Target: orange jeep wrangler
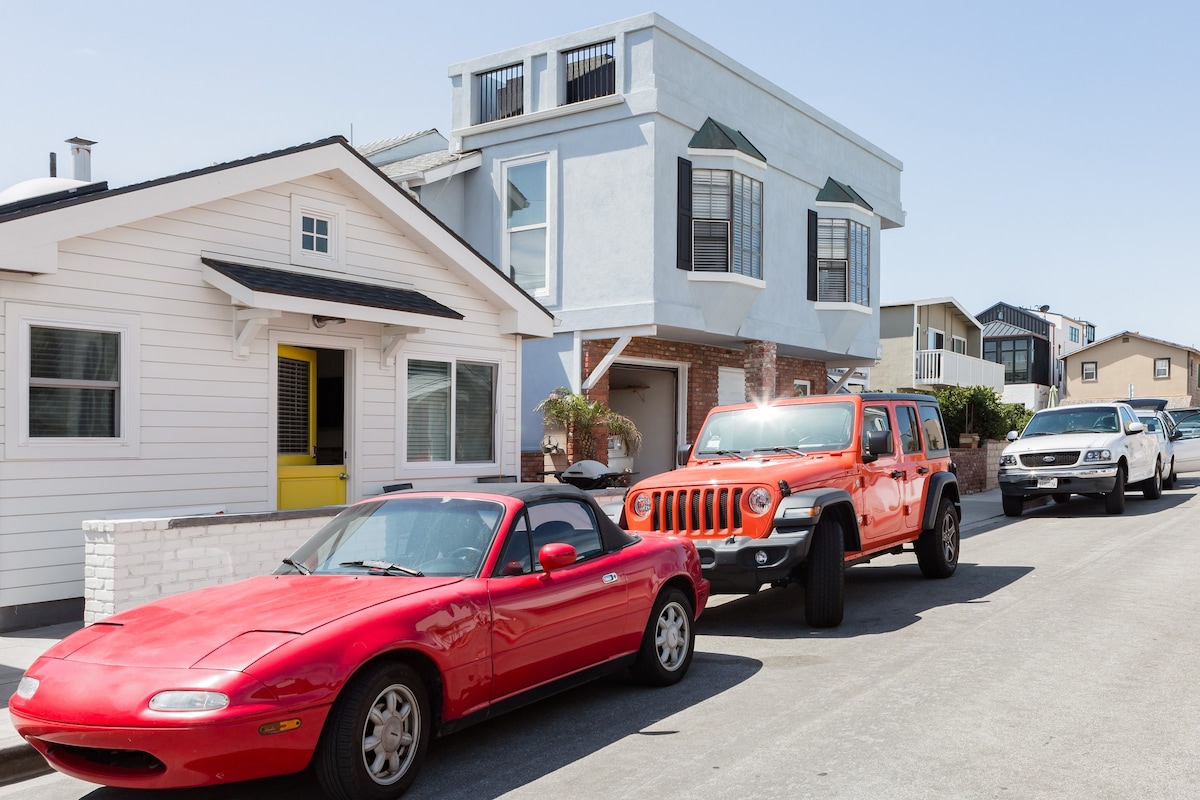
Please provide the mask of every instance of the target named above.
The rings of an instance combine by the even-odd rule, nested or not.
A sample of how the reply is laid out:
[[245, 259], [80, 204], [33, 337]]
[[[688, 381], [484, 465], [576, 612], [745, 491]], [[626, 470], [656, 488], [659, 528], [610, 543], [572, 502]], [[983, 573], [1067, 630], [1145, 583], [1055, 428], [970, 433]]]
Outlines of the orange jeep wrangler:
[[926, 395], [869, 393], [816, 396], [712, 408], [694, 445], [679, 452], [682, 468], [642, 480], [627, 492], [623, 516], [628, 530], [669, 532], [689, 537], [696, 546], [713, 593], [756, 593], [765, 583], [780, 587], [796, 581], [805, 587], [805, 620], [813, 627], [835, 627], [843, 620], [845, 567], [885, 554], [901, 553], [910, 542], [924, 577], [947, 578], [956, 570], [960, 545], [960, 496], [937, 399]]

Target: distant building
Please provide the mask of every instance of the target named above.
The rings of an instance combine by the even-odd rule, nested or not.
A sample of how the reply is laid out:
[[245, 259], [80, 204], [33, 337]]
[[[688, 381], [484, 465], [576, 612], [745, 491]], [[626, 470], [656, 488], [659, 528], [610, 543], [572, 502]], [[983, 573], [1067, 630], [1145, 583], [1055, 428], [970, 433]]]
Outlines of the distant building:
[[930, 391], [952, 386], [987, 386], [999, 392], [1004, 389], [1004, 371], [1001, 366], [983, 358], [983, 325], [953, 298], [943, 297], [916, 301], [884, 304], [881, 308], [880, 359], [871, 370], [872, 389], [884, 391]]
[[1121, 400], [1135, 397], [1167, 399], [1169, 407], [1200, 406], [1200, 352], [1196, 348], [1142, 335], [1136, 332], [1125, 331], [1079, 349], [1065, 358], [1066, 386], [1064, 403]]

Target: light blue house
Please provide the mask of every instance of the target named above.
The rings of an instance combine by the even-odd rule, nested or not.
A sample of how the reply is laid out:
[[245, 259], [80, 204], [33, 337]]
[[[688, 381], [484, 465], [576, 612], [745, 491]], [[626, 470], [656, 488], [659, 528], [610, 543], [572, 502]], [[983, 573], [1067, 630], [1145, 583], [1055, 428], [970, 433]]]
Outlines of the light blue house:
[[555, 337], [524, 342], [522, 354], [522, 473], [528, 479], [542, 466], [542, 423], [533, 406], [558, 385], [586, 391], [636, 420], [647, 439], [631, 467], [642, 475], [673, 468], [676, 446], [689, 442], [712, 404], [826, 390], [828, 369], [871, 365], [879, 355], [881, 231], [905, 224], [900, 195], [901, 163], [894, 157], [655, 13], [648, 14], [451, 65], [453, 125], [445, 150], [437, 131], [400, 139], [361, 148], [366, 155], [556, 316]]

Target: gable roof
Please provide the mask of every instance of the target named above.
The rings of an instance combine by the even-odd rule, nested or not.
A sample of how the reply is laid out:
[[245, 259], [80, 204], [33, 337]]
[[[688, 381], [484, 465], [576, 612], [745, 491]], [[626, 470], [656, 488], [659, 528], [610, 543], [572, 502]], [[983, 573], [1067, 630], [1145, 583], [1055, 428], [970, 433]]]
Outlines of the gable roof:
[[945, 305], [953, 306], [962, 316], [965, 320], [975, 327], [982, 329], [983, 325], [955, 299], [949, 296], [933, 298], [912, 301], [906, 301], [881, 303], [880, 309], [911, 306], [915, 308]]
[[848, 203], [857, 205], [870, 211], [875, 209], [850, 186], [829, 177], [815, 199], [819, 202], [825, 202]]
[[736, 150], [765, 163], [767, 159], [741, 132], [716, 121], [709, 117], [694, 135], [689, 143], [689, 148], [704, 149], [729, 149]]
[[1154, 344], [1173, 348], [1200, 355], [1200, 351], [1194, 346], [1184, 345], [1156, 338], [1143, 335], [1137, 332], [1129, 331], [1123, 331], [1080, 348], [1064, 356], [1064, 360], [1074, 357], [1084, 352], [1101, 346], [1120, 338], [1130, 337]]
[[317, 174], [327, 175], [345, 186], [392, 225], [442, 261], [498, 308], [502, 333], [542, 337], [553, 335], [552, 314], [348, 144], [343, 136], [334, 137], [124, 187], [64, 198], [0, 214], [0, 270], [23, 272], [54, 272], [57, 268], [57, 245], [61, 241]]

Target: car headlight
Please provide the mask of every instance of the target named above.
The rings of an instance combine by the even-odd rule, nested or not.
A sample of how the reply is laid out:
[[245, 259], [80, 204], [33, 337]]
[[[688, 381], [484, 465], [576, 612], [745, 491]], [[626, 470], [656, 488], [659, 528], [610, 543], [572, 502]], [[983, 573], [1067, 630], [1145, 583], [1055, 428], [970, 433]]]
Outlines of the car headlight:
[[630, 507], [635, 516], [641, 518], [645, 518], [650, 514], [652, 507], [652, 502], [650, 497], [647, 493], [643, 492], [635, 496]]
[[157, 711], [186, 712], [210, 711], [223, 709], [229, 705], [229, 697], [222, 693], [210, 691], [190, 690], [170, 690], [161, 692], [152, 697], [149, 703], [150, 708]]
[[1017, 466], [1018, 460], [1016, 456], [1011, 454], [1001, 454], [999, 465], [1002, 467], [1009, 466]]
[[23, 676], [19, 681], [15, 694], [23, 699], [28, 700], [32, 698], [40, 686], [40, 681], [34, 678], [27, 676]]
[[771, 508], [772, 502], [771, 493], [766, 488], [758, 487], [749, 492], [746, 498], [747, 506], [752, 513], [761, 515]]
[[1087, 451], [1084, 456], [1084, 462], [1106, 462], [1112, 460], [1112, 455], [1110, 449], [1097, 449]]

